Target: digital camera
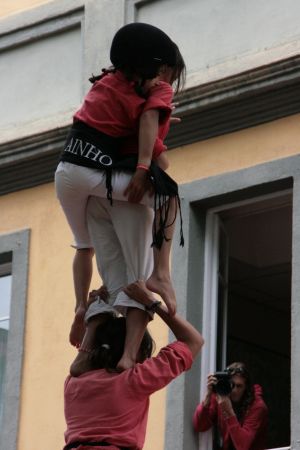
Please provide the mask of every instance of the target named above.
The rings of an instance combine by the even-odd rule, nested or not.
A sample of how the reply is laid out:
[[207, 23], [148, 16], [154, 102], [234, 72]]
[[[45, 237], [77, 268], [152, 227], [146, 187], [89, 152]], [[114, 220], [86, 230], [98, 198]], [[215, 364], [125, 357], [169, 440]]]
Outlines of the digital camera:
[[214, 385], [213, 386], [213, 392], [220, 395], [225, 396], [229, 395], [231, 393], [232, 389], [231, 378], [228, 372], [226, 371], [215, 372], [214, 376], [217, 380], [216, 384]]

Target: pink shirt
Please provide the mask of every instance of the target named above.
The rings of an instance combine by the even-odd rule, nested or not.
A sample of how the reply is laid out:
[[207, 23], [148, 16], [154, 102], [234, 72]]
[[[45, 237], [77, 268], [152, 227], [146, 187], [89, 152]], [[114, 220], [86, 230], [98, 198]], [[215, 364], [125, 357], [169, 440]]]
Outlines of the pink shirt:
[[[64, 394], [65, 402], [65, 415], [67, 426], [65, 437], [66, 444], [78, 441], [106, 441], [116, 446], [124, 446], [136, 450], [142, 449], [145, 437], [149, 405], [149, 396], [156, 391], [164, 387], [183, 372], [191, 367], [193, 361], [191, 352], [188, 346], [182, 342], [177, 341], [161, 349], [157, 357], [149, 358], [143, 363], [121, 373], [110, 373], [103, 369], [89, 371], [78, 377], [68, 376], [65, 382]], [[114, 446], [106, 448], [113, 450]]]
[[166, 149], [163, 143], [169, 128], [169, 121], [172, 110], [171, 105], [173, 97], [173, 89], [168, 83], [160, 81], [150, 89], [147, 98], [143, 98], [136, 93], [134, 83], [127, 80], [121, 72], [117, 71], [116, 73], [110, 73], [106, 75], [100, 80], [95, 82], [85, 98], [82, 107], [74, 114], [74, 121], [79, 120], [100, 131], [114, 137], [129, 137], [124, 146], [121, 152], [125, 154], [138, 152], [138, 138], [139, 120], [142, 113], [151, 109], [158, 109], [160, 113], [160, 119], [158, 136], [154, 148], [153, 158], [156, 158], [160, 153]]

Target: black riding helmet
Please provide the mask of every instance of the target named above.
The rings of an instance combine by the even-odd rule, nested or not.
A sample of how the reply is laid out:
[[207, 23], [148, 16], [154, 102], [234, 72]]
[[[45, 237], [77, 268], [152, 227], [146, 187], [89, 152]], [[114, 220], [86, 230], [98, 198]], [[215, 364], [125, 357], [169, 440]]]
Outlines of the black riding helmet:
[[116, 69], [129, 69], [134, 70], [142, 75], [142, 77], [150, 79], [156, 77], [159, 69], [161, 65], [175, 66], [177, 61], [177, 45], [170, 39], [168, 35], [158, 28], [149, 24], [143, 23], [132, 23], [124, 26], [117, 32], [113, 39], [110, 52], [110, 58], [112, 63]]

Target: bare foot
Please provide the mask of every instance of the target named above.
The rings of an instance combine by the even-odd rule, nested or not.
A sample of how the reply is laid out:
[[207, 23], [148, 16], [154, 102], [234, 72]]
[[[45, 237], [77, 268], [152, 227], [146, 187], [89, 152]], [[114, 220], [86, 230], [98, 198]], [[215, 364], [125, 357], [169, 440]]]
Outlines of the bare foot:
[[123, 355], [116, 367], [116, 370], [119, 372], [123, 372], [123, 371], [131, 368], [135, 365], [136, 361], [129, 357], [130, 356]]
[[86, 308], [82, 305], [81, 305], [76, 309], [74, 320], [71, 326], [71, 328], [69, 336], [69, 340], [72, 345], [76, 347], [79, 347], [83, 339], [84, 334], [85, 332], [85, 328], [84, 317], [86, 312]]
[[146, 285], [149, 290], [156, 293], [160, 295], [167, 307], [170, 316], [174, 316], [176, 312], [176, 297], [174, 289], [172, 285], [171, 279], [168, 277], [160, 277], [153, 273], [150, 278], [146, 281]]

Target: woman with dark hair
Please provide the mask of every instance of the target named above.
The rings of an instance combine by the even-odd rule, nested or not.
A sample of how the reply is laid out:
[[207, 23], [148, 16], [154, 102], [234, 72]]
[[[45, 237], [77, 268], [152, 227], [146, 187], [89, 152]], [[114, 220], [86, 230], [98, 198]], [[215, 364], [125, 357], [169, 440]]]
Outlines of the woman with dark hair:
[[207, 393], [205, 399], [197, 407], [193, 417], [193, 423], [195, 431], [200, 432], [206, 431], [213, 426], [217, 426], [220, 438], [219, 448], [223, 450], [262, 450], [266, 449], [266, 442], [268, 411], [265, 403], [262, 397], [262, 387], [256, 384], [252, 385], [249, 372], [244, 363], [240, 362], [236, 362], [229, 365], [226, 371], [230, 377], [231, 391], [228, 395], [221, 395], [213, 391], [218, 380], [214, 374], [208, 375], [207, 388]]
[[135, 366], [120, 373], [116, 369], [124, 348], [126, 329], [125, 319], [116, 317], [111, 306], [103, 304], [102, 314], [90, 315], [85, 336], [77, 356], [71, 366], [69, 375], [66, 380], [64, 394], [67, 429], [65, 433], [66, 445], [64, 449], [97, 450], [105, 447], [111, 450], [123, 449], [132, 450], [141, 450], [144, 443], [147, 422], [150, 394], [164, 387], [183, 372], [189, 370], [204, 341], [198, 331], [188, 322], [176, 314], [171, 318], [166, 307], [156, 300], [143, 281], [138, 281], [126, 287], [126, 293], [144, 306], [150, 312], [157, 313], [173, 332], [177, 340], [161, 349], [156, 357], [150, 357], [152, 353], [152, 340], [147, 330], [142, 340]]

